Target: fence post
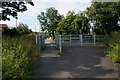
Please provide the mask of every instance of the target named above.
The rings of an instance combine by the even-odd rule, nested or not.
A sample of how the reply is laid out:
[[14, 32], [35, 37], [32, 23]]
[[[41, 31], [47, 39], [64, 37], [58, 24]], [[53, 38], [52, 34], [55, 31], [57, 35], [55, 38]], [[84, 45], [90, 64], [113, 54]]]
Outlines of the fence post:
[[70, 36], [70, 47], [71, 45], [71, 34]]
[[82, 40], [83, 42], [82, 38], [82, 34], [78, 35], [80, 36], [80, 44], [82, 47]]
[[42, 48], [45, 48], [44, 41], [44, 34], [42, 37]]
[[62, 51], [62, 44], [61, 35], [59, 35], [59, 47], [61, 53]]
[[38, 49], [38, 36], [36, 34], [35, 38], [36, 42], [36, 49]]
[[94, 47], [95, 45], [96, 37], [94, 33], [93, 37], [94, 35]]
[[59, 36], [59, 35], [54, 36], [56, 37], [56, 46], [59, 50], [59, 38], [58, 40]]
[[39, 46], [39, 50], [41, 50], [42, 46], [41, 45], [42, 41], [41, 43], [41, 36], [38, 36]]
[[35, 36], [36, 44], [37, 46], [37, 35]]
[[57, 47], [57, 35], [55, 35], [55, 47]]

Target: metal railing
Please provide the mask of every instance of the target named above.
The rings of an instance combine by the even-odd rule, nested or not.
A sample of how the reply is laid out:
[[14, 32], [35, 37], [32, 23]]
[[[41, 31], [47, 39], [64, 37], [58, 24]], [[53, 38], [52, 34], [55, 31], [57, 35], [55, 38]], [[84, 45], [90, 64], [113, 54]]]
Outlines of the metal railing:
[[87, 45], [92, 46], [96, 46], [96, 42], [104, 41], [105, 40], [107, 36], [105, 35], [98, 35], [92, 34], [94, 35], [84, 34], [80, 34], [76, 35], [57, 35], [56, 38], [56, 44], [57, 48], [61, 51], [60, 52], [62, 51], [62, 46], [63, 42], [66, 43], [64, 42], [69, 42], [69, 44], [71, 47], [73, 42], [74, 43], [76, 41], [78, 41], [81, 47], [82, 46], [89, 46]]
[[38, 35], [35, 36], [36, 41], [36, 45], [38, 50], [43, 50], [41, 49], [45, 48], [45, 43], [44, 36]]

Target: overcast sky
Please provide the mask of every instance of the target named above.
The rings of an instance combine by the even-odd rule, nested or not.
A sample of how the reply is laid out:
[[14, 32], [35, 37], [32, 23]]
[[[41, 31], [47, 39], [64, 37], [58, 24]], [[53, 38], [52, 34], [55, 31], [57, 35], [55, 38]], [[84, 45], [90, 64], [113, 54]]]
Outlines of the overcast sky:
[[[33, 3], [34, 1], [34, 6], [28, 5], [30, 4], [27, 4], [28, 10], [22, 13], [19, 13], [18, 16], [17, 24], [22, 23], [27, 24], [31, 30], [32, 29], [34, 31], [35, 31], [35, 27], [36, 27], [36, 31], [39, 31], [39, 27], [40, 27], [39, 23], [37, 19], [37, 15], [41, 13], [39, 12], [45, 12], [47, 8], [54, 7], [57, 9], [60, 14], [65, 15], [66, 15], [68, 11], [73, 10], [77, 13], [77, 12], [85, 10], [85, 9], [91, 5], [91, 0], [34, 0]], [[0, 21], [0, 24], [7, 24], [8, 26], [15, 27], [16, 25], [16, 19], [15, 19], [11, 17], [11, 20], [9, 21]]]

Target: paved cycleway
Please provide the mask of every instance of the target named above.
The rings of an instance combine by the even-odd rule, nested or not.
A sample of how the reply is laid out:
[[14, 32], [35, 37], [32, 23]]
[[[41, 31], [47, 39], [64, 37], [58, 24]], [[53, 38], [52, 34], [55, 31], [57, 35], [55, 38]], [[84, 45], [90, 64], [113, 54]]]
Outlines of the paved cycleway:
[[[112, 62], [107, 58], [106, 59], [104, 51], [105, 50], [101, 49], [92, 48], [88, 47], [89, 48], [77, 46], [76, 45], [71, 47], [67, 47], [67, 45], [63, 45], [64, 47], [63, 53], [65, 53], [60, 57], [51, 57], [49, 56], [45, 57], [41, 57], [39, 58], [37, 63], [35, 64], [34, 75], [33, 77], [36, 78], [118, 78], [119, 76], [119, 72], [117, 64], [116, 64]], [[51, 49], [49, 48], [48, 52], [53, 49]]]
[[47, 43], [45, 49], [41, 54], [40, 57], [61, 57], [58, 55], [56, 54], [60, 51], [56, 49], [55, 44], [56, 43]]

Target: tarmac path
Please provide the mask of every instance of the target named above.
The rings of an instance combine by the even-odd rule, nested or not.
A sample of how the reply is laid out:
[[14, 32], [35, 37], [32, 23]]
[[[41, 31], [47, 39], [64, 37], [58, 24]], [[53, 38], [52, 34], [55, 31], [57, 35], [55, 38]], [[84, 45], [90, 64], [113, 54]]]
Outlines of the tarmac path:
[[32, 77], [37, 78], [118, 78], [120, 74], [119, 73], [118, 67], [115, 63], [111, 62], [108, 58], [105, 57], [105, 54], [103, 49], [99, 49], [88, 47], [82, 47], [75, 45], [74, 45], [71, 47], [67, 47], [67, 45], [63, 45], [64, 47], [63, 51], [63, 55], [60, 57], [57, 56], [55, 57], [56, 53], [54, 46], [50, 47], [49, 45], [46, 49], [44, 53], [43, 51], [44, 55], [46, 52], [49, 53], [54, 53], [55, 55], [53, 56], [48, 56], [40, 57], [35, 65], [34, 76]]

